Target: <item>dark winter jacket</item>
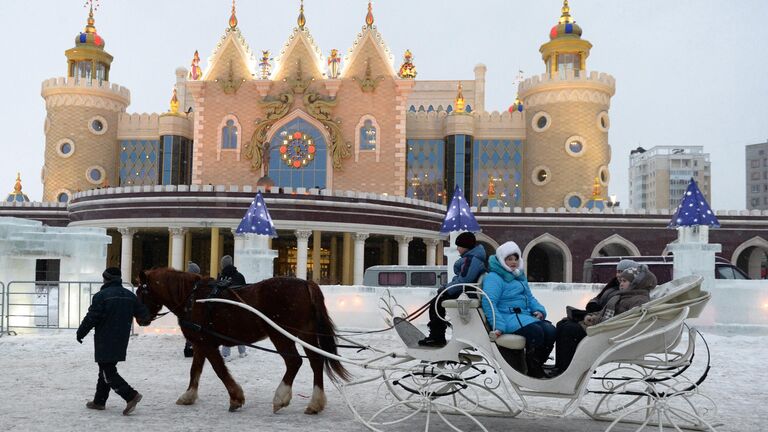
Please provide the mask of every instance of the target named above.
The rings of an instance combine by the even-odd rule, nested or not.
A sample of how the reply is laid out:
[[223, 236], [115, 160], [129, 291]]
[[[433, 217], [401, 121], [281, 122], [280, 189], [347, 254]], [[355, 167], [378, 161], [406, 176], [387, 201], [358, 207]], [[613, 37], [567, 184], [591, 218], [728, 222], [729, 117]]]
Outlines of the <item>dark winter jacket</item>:
[[476, 283], [482, 274], [486, 273], [486, 253], [484, 247], [479, 244], [473, 248], [465, 252], [454, 264], [453, 268], [454, 272], [454, 276], [447, 286], [449, 287], [453, 285], [464, 283]]
[[614, 277], [608, 282], [598, 294], [587, 303], [586, 308], [586, 312], [590, 313], [600, 311], [605, 306], [610, 295], [619, 289], [619, 285], [618, 278]]
[[222, 281], [229, 281], [232, 287], [247, 285], [244, 277], [237, 269], [234, 265], [228, 265], [222, 269], [216, 281], [224, 282]]
[[513, 333], [523, 327], [540, 320], [533, 316], [533, 312], [539, 312], [546, 317], [546, 310], [531, 293], [525, 273], [521, 270], [515, 274], [505, 269], [499, 262], [498, 258], [494, 255], [489, 260], [489, 272], [483, 280], [483, 290], [487, 296], [483, 296], [482, 301], [483, 310], [490, 325], [494, 325], [493, 319], [495, 315], [495, 328], [504, 333]]
[[94, 295], [87, 313], [77, 331], [77, 339], [81, 340], [94, 328], [95, 361], [101, 363], [114, 363], [125, 360], [132, 321], [134, 317], [142, 321], [149, 321], [150, 317], [147, 308], [139, 302], [134, 294], [127, 289], [123, 288], [120, 279], [103, 285], [98, 293]]
[[620, 314], [650, 301], [650, 291], [657, 286], [657, 280], [654, 274], [650, 272], [647, 266], [641, 265], [638, 269], [637, 275], [626, 290], [620, 290], [618, 287], [611, 290], [607, 290], [600, 298], [604, 306], [600, 311], [589, 314], [593, 317], [592, 323], [596, 324], [609, 319], [616, 315]]

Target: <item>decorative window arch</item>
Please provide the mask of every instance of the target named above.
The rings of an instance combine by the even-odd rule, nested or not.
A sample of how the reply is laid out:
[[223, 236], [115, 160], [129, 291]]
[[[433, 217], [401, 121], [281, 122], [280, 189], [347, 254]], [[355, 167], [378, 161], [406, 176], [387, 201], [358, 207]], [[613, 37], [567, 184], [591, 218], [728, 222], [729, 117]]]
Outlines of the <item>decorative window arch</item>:
[[567, 244], [558, 238], [548, 233], [545, 233], [534, 239], [527, 244], [523, 253], [523, 259], [526, 264], [528, 261], [528, 256], [530, 252], [536, 245], [548, 243], [551, 244], [560, 249], [563, 254], [563, 271], [565, 282], [569, 283], [572, 282], [572, 276], [573, 259], [572, 254]]
[[221, 160], [221, 152], [234, 152], [236, 155], [236, 160], [239, 161], [241, 152], [242, 130], [239, 120], [235, 115], [230, 114], [224, 117], [218, 128], [219, 132], [218, 136], [217, 155], [217, 160]]
[[[330, 137], [324, 125], [301, 110], [297, 109], [273, 125], [267, 137], [269, 143], [269, 175], [277, 187], [308, 188], [323, 188], [332, 189], [333, 172], [332, 163], [332, 157], [329, 144]], [[298, 168], [288, 165], [289, 161], [301, 160], [302, 164]], [[298, 140], [297, 144], [298, 148], [294, 149], [289, 143], [294, 139]], [[291, 138], [297, 132], [302, 133], [300, 138]], [[312, 158], [307, 157], [310, 151], [312, 146]], [[287, 139], [289, 145], [283, 145]], [[303, 164], [303, 159], [307, 159], [307, 163]]]
[[379, 163], [380, 157], [380, 128], [375, 118], [371, 115], [368, 114], [361, 117], [356, 127], [355, 142], [355, 162], [358, 162], [360, 152], [367, 153], [371, 152], [375, 153], [375, 161]]
[[611, 244], [616, 244], [620, 245], [629, 251], [630, 256], [641, 256], [640, 252], [636, 245], [622, 236], [617, 234], [613, 234], [599, 242], [594, 248], [590, 256], [593, 257], [598, 257], [600, 250], [607, 246]]

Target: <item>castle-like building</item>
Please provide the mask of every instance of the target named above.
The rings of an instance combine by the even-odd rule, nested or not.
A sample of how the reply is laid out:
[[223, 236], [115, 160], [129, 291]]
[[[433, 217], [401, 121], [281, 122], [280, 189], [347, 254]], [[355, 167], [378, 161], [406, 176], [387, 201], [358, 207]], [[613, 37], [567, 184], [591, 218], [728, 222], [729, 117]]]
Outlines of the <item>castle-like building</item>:
[[344, 57], [334, 48], [326, 57], [311, 36], [302, 5], [296, 25], [274, 61], [269, 52], [253, 53], [241, 31], [234, 3], [227, 27], [203, 70], [196, 51], [189, 69], [178, 68], [169, 110], [161, 114], [131, 114], [126, 111], [130, 103], [130, 90], [110, 82], [112, 56], [105, 51], [105, 42], [96, 29], [92, 9], [85, 30], [75, 37], [75, 47], [67, 50], [67, 75], [43, 82], [42, 95], [46, 103], [45, 138], [44, 201], [68, 202], [75, 192], [106, 186], [231, 184], [361, 191], [440, 202], [459, 185], [473, 205], [508, 207], [528, 206], [581, 208], [592, 198], [595, 180], [602, 186], [601, 195], [607, 194], [611, 153], [608, 141], [610, 99], [614, 92], [614, 79], [607, 74], [587, 71], [587, 61], [592, 45], [584, 40], [565, 0], [561, 16], [540, 49], [546, 72], [520, 82], [518, 100], [505, 112], [486, 112], [485, 65], [476, 65], [474, 81], [419, 81], [412, 54], [407, 50], [398, 65], [375, 25], [370, 1], [362, 29]]
[[[585, 259], [602, 255], [660, 255], [677, 235], [667, 228], [670, 210], [617, 209], [605, 201], [610, 180], [609, 109], [615, 86], [612, 76], [586, 70], [591, 46], [572, 17], [567, 0], [541, 51], [544, 73], [519, 81], [517, 100], [504, 112], [486, 112], [485, 65], [476, 65], [473, 80], [419, 81], [413, 54], [406, 50], [397, 62], [374, 24], [373, 4], [360, 14], [363, 27], [344, 56], [339, 49], [320, 50], [311, 36], [302, 2], [296, 25], [278, 55], [251, 51], [242, 33], [233, 2], [227, 27], [204, 68], [196, 51], [188, 68], [178, 68], [169, 108], [162, 114], [129, 114], [130, 91], [111, 82], [111, 61], [91, 10], [85, 29], [75, 37], [75, 46], [67, 51], [66, 77], [45, 80], [41, 91], [47, 107], [43, 202], [24, 202], [20, 181], [0, 208], [0, 215], [37, 219], [50, 226], [103, 227], [112, 238], [106, 264], [121, 266], [125, 280], [132, 280], [138, 270], [166, 265], [183, 270], [190, 259], [210, 274], [217, 274], [220, 256], [233, 253], [236, 262], [258, 248], [275, 250], [274, 274], [310, 278], [321, 283], [361, 284], [365, 267], [378, 264], [444, 264], [446, 237], [438, 232], [446, 211], [445, 200], [460, 185], [470, 203], [483, 231], [477, 237], [490, 250], [511, 239], [521, 245], [530, 281], [579, 281]], [[712, 241], [723, 245], [723, 254], [751, 274], [759, 274], [759, 255], [768, 248], [766, 213], [717, 212], [722, 228], [709, 234]], [[249, 238], [232, 235], [257, 191], [262, 191], [279, 236], [257, 248], [248, 246]]]

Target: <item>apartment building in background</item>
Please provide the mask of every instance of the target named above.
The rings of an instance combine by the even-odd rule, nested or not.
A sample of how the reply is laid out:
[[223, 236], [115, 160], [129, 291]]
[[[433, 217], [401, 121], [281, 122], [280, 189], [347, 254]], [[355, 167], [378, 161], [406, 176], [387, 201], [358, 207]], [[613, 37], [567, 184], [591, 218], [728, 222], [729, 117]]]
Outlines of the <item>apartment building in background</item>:
[[746, 208], [750, 210], [755, 209], [763, 210], [768, 209], [768, 138], [765, 142], [746, 146], [745, 157], [746, 189]]
[[711, 202], [711, 170], [710, 155], [703, 150], [703, 146], [656, 146], [647, 150], [641, 147], [631, 151], [630, 155], [629, 182], [629, 207], [635, 209], [675, 209], [682, 197], [691, 178], [695, 179], [708, 202]]

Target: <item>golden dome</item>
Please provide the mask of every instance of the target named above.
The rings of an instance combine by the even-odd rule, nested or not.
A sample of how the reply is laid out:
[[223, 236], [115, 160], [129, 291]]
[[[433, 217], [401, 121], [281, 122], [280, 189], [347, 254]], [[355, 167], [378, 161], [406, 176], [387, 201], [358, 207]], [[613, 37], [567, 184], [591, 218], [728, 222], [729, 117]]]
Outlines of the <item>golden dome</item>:
[[581, 28], [570, 15], [570, 8], [567, 0], [565, 0], [561, 12], [561, 16], [557, 24], [550, 29], [550, 40], [565, 37], [576, 38], [580, 38], [582, 34], [582, 30]]
[[83, 32], [79, 33], [76, 37], [75, 42], [77, 46], [88, 45], [103, 49], [105, 44], [104, 39], [98, 35], [95, 25], [95, 20], [93, 12], [93, 6], [91, 5], [86, 25]]

